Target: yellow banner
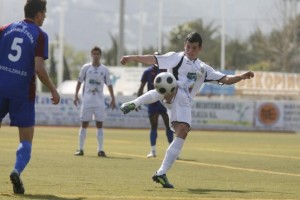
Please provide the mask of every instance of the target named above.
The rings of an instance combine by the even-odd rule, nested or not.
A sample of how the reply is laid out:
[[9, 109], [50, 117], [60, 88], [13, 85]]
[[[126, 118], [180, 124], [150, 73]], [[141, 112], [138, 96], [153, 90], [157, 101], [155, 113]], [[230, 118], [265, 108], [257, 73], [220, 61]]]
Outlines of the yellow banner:
[[[235, 87], [238, 90], [246, 90], [248, 94], [250, 91], [255, 92], [253, 93], [265, 91], [285, 94], [287, 92], [292, 93], [299, 94], [300, 90], [300, 75], [298, 74], [287, 73], [273, 72], [263, 72], [257, 71], [255, 72], [255, 76], [254, 78], [250, 80], [242, 81], [236, 84]], [[242, 71], [236, 71], [236, 74], [242, 73]]]

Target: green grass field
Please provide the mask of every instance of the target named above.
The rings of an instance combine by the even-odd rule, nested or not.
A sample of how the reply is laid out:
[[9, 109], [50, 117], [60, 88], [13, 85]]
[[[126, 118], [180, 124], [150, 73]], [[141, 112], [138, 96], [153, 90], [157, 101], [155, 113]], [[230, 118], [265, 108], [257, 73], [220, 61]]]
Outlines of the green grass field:
[[159, 130], [159, 137], [157, 141], [158, 157], [147, 159], [146, 155], [150, 149], [149, 142], [148, 130], [112, 129], [105, 129], [105, 140], [104, 145], [108, 158], [97, 158], [95, 127], [89, 127], [85, 148], [85, 157], [77, 157], [73, 155], [77, 147], [78, 127], [63, 128], [53, 127], [36, 127], [32, 156], [31, 161], [22, 175], [26, 194], [21, 196], [13, 195], [9, 175], [15, 160], [15, 153], [18, 143], [17, 128], [4, 126], [0, 130], [0, 200], [7, 200], [17, 199], [66, 200], [117, 199], [132, 200], [213, 200], [217, 199], [228, 200], [238, 200], [249, 199], [256, 200], [279, 199], [300, 199], [300, 134], [277, 133], [229, 132], [191, 131], [179, 159], [168, 173], [169, 181], [176, 187], [172, 189], [164, 189], [158, 184], [153, 182], [151, 178], [160, 165], [167, 147], [167, 141], [163, 130]]

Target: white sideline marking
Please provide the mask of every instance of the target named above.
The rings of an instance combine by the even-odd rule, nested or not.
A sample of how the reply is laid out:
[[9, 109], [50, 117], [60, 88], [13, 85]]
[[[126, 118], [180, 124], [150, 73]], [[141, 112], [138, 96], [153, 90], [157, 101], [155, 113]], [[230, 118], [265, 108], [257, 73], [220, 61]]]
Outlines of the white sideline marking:
[[[189, 197], [165, 197], [141, 196], [121, 196], [123, 197], [115, 196], [107, 196], [93, 195], [89, 196], [83, 195], [59, 195], [56, 197], [69, 198], [85, 198], [90, 199], [88, 198], [99, 199], [114, 199], [112, 200], [119, 199], [139, 199], [137, 200], [144, 199], [148, 199], [167, 200], [275, 200], [273, 199], [262, 199], [256, 198], [252, 199], [246, 198], [248, 199], [238, 198], [205, 198]], [[287, 200], [293, 200], [291, 199], [284, 199]]]
[[256, 156], [271, 157], [278, 158], [291, 159], [300, 160], [300, 157], [294, 156], [277, 155], [269, 154], [260, 153], [246, 152], [227, 151], [225, 150], [212, 149], [200, 148], [196, 148], [202, 151], [210, 151], [214, 152], [229, 153], [233, 154], [250, 155]]
[[[204, 166], [215, 167], [219, 168], [223, 168], [227, 169], [245, 171], [254, 172], [271, 174], [289, 176], [300, 177], [300, 174], [296, 174], [290, 173], [280, 172], [264, 170], [247, 168], [235, 167], [232, 166], [215, 164], [205, 163], [196, 162], [192, 161], [176, 160], [176, 162], [180, 162], [182, 163], [195, 165]], [[128, 154], [113, 152], [114, 154], [127, 156], [141, 158], [145, 158], [145, 156], [136, 155], [132, 154]]]

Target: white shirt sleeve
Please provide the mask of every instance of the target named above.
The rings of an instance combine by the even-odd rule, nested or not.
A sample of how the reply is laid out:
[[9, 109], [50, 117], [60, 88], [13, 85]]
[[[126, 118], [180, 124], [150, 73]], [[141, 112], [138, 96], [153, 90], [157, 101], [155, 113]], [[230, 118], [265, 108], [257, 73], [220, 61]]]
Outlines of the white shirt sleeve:
[[82, 83], [83, 81], [84, 83], [85, 77], [86, 79], [85, 75], [86, 77], [86, 71], [87, 71], [89, 66], [91, 65], [88, 64], [84, 64], [86, 65], [83, 65], [79, 73], [78, 82]]
[[225, 76], [226, 76], [226, 75], [218, 71], [214, 70], [211, 66], [207, 65], [206, 66], [206, 75], [205, 82], [207, 82], [216, 84], [220, 84], [219, 81], [221, 79]]
[[177, 52], [169, 52], [163, 55], [155, 55], [155, 56], [157, 60], [158, 65], [160, 69], [170, 69], [175, 67], [180, 61], [183, 55], [183, 52], [175, 53]]
[[104, 69], [106, 69], [105, 72], [105, 80], [104, 81], [107, 86], [112, 85], [112, 82], [110, 76], [109, 70], [106, 68]]

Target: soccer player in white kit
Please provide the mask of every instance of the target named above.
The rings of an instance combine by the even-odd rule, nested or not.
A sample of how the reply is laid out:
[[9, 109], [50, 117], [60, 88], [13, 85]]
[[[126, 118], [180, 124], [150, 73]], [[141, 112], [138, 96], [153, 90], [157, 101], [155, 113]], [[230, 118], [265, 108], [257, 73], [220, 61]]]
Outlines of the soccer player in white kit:
[[93, 120], [93, 116], [96, 122], [96, 126], [97, 130], [96, 135], [98, 144], [98, 148], [97, 155], [100, 157], [107, 157], [103, 149], [103, 122], [105, 115], [105, 108], [103, 88], [104, 88], [104, 84], [107, 86], [111, 97], [111, 101], [110, 106], [113, 110], [115, 107], [115, 99], [111, 80], [109, 76], [109, 71], [105, 65], [101, 64], [100, 60], [102, 52], [99, 47], [95, 46], [91, 51], [92, 62], [87, 64], [83, 65], [80, 71], [75, 93], [75, 97], [74, 102], [75, 106], [79, 105], [80, 101], [78, 94], [82, 83], [84, 82], [80, 115], [80, 119], [82, 123], [79, 132], [79, 147], [75, 154], [77, 156], [84, 156], [84, 145], [87, 133], [87, 129], [89, 122]]
[[226, 75], [217, 71], [197, 58], [202, 48], [202, 39], [199, 33], [193, 32], [188, 34], [184, 43], [184, 52], [172, 52], [162, 55], [133, 55], [123, 56], [120, 61], [123, 65], [132, 61], [140, 62], [148, 65], [157, 64], [160, 69], [166, 69], [174, 75], [177, 80], [177, 90], [170, 95], [164, 96], [160, 95], [156, 90], [151, 90], [141, 96], [130, 102], [125, 103], [121, 105], [120, 109], [125, 114], [143, 104], [148, 104], [159, 100], [168, 108], [168, 112], [171, 124], [176, 136], [166, 151], [164, 159], [160, 167], [152, 177], [153, 181], [161, 184], [165, 188], [171, 188], [175, 187], [168, 181], [166, 174], [173, 164], [179, 155], [183, 146], [186, 137], [191, 128], [191, 112], [193, 99], [200, 90], [201, 85], [205, 82], [213, 82], [230, 85], [245, 79], [250, 79], [254, 77], [254, 74], [251, 70], [244, 73], [235, 75]]

